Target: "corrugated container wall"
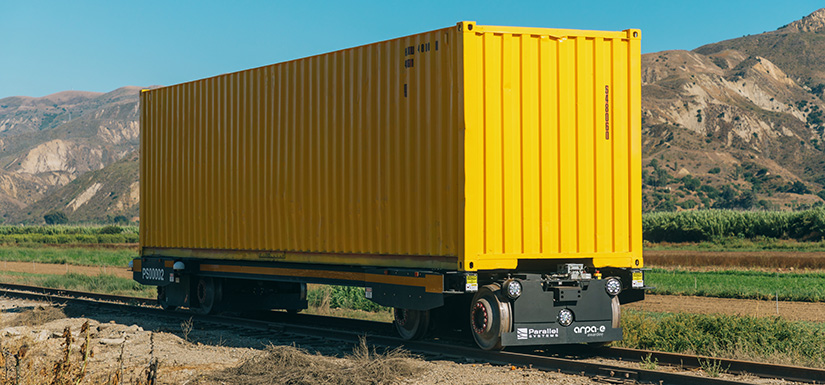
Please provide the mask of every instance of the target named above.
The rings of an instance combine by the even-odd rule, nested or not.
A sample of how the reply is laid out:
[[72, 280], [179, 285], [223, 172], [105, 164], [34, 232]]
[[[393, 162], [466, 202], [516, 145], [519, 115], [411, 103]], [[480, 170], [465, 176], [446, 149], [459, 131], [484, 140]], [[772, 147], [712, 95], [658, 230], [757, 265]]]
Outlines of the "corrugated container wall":
[[639, 47], [638, 31], [604, 32], [479, 26], [466, 22], [454, 27], [148, 91], [141, 92], [141, 254], [151, 255], [469, 270], [516, 267], [519, 259], [586, 257], [598, 265], [627, 266], [641, 259]]
[[613, 32], [481, 26], [466, 22], [464, 45], [465, 160], [466, 165], [465, 269], [476, 258], [473, 268], [515, 268], [516, 258], [528, 259], [582, 257], [593, 258], [596, 266], [641, 266], [641, 125], [640, 30]]

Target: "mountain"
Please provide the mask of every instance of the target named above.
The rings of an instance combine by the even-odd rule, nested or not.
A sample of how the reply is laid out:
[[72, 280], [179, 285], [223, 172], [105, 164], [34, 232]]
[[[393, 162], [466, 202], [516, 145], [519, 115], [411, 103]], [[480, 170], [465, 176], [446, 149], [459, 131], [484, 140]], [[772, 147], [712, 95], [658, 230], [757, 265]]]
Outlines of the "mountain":
[[72, 222], [110, 222], [120, 215], [131, 221], [137, 221], [139, 213], [139, 159], [137, 150], [118, 161], [99, 170], [87, 172], [76, 178], [65, 186], [57, 188], [52, 192], [24, 209], [12, 213], [6, 220], [10, 223], [37, 223], [42, 221], [45, 213], [55, 210], [64, 212]]
[[136, 151], [139, 143], [138, 98], [140, 87], [123, 87], [108, 93], [68, 91], [37, 98], [16, 96], [0, 99], [0, 211], [5, 222], [16, 219], [29, 212], [28, 207], [52, 194], [87, 172], [99, 170], [120, 160]]
[[825, 58], [825, 9], [821, 9], [804, 18], [773, 31], [707, 45], [691, 51], [667, 51], [643, 55], [642, 60], [644, 204], [646, 211], [701, 207], [789, 209], [821, 205], [825, 196], [825, 159], [823, 137], [824, 122]]

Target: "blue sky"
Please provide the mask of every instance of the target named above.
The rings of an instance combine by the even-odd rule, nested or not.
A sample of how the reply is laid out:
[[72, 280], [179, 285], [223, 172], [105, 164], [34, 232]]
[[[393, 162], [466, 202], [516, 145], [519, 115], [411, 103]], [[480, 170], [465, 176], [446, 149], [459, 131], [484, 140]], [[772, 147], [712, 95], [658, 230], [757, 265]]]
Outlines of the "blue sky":
[[821, 1], [796, 0], [782, 3], [762, 0], [670, 1], [481, 1], [357, 1], [335, 2], [291, 1], [128, 1], [122, 0], [82, 1], [0, 0], [0, 98], [15, 95], [41, 96], [65, 90], [108, 92], [122, 86], [168, 85], [449, 26], [461, 20], [473, 20], [480, 24], [610, 30], [641, 28], [643, 33], [643, 52], [694, 48], [709, 43], [772, 30], [808, 14], [823, 6]]

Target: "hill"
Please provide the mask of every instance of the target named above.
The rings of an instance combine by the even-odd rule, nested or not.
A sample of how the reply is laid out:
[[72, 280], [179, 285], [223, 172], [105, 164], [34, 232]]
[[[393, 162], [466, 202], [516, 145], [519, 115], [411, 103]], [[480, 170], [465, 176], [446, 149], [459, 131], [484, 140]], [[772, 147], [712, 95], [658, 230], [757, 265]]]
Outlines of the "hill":
[[22, 97], [12, 97], [0, 99], [0, 211], [5, 222], [11, 221], [29, 212], [29, 206], [45, 198], [87, 172], [99, 170], [120, 160], [137, 149], [139, 143], [138, 104], [139, 87], [124, 87], [105, 94], [75, 91], [62, 92], [40, 98]]
[[748, 208], [793, 209], [822, 204], [822, 189], [825, 184], [825, 162], [823, 86], [811, 86], [825, 80], [825, 63], [816, 59], [825, 55], [825, 36], [822, 29], [825, 13], [825, 8], [775, 31], [734, 39], [701, 47], [693, 51], [668, 51], [642, 55], [643, 102], [644, 206], [646, 211], [700, 208]]

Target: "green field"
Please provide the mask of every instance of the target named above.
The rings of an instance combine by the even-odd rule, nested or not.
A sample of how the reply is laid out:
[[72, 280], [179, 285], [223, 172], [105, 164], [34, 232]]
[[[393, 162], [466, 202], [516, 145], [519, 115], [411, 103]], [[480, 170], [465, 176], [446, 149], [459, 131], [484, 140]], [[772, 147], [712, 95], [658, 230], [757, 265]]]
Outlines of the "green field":
[[779, 300], [819, 302], [825, 301], [825, 273], [778, 273], [755, 271], [745, 271], [739, 270], [699, 272], [679, 270], [654, 269], [645, 273], [645, 284], [656, 288], [650, 292], [656, 294], [689, 295], [729, 298], [756, 299], [774, 299], [778, 293]]
[[622, 313], [622, 325], [624, 329], [624, 341], [614, 342], [615, 346], [671, 352], [690, 353], [718, 357], [759, 360], [777, 363], [818, 367], [825, 367], [825, 324], [797, 321], [787, 321], [777, 317], [761, 317], [659, 313], [628, 310]]
[[118, 243], [136, 243], [139, 239], [137, 226], [122, 226], [110, 225], [106, 226], [94, 225], [85, 226], [77, 225], [73, 226], [65, 225], [53, 225], [49, 226], [0, 226], [0, 244], [94, 244], [101, 243], [105, 244]]
[[129, 249], [83, 248], [57, 247], [28, 247], [0, 246], [0, 261], [16, 261], [46, 263], [94, 266], [105, 266], [126, 267], [131, 260], [137, 256], [137, 252]]
[[129, 296], [152, 298], [156, 297], [156, 287], [142, 285], [131, 279], [123, 278], [108, 274], [102, 274], [94, 276], [72, 273], [61, 275], [40, 274], [0, 271], [0, 282], [30, 285], [52, 288]]

